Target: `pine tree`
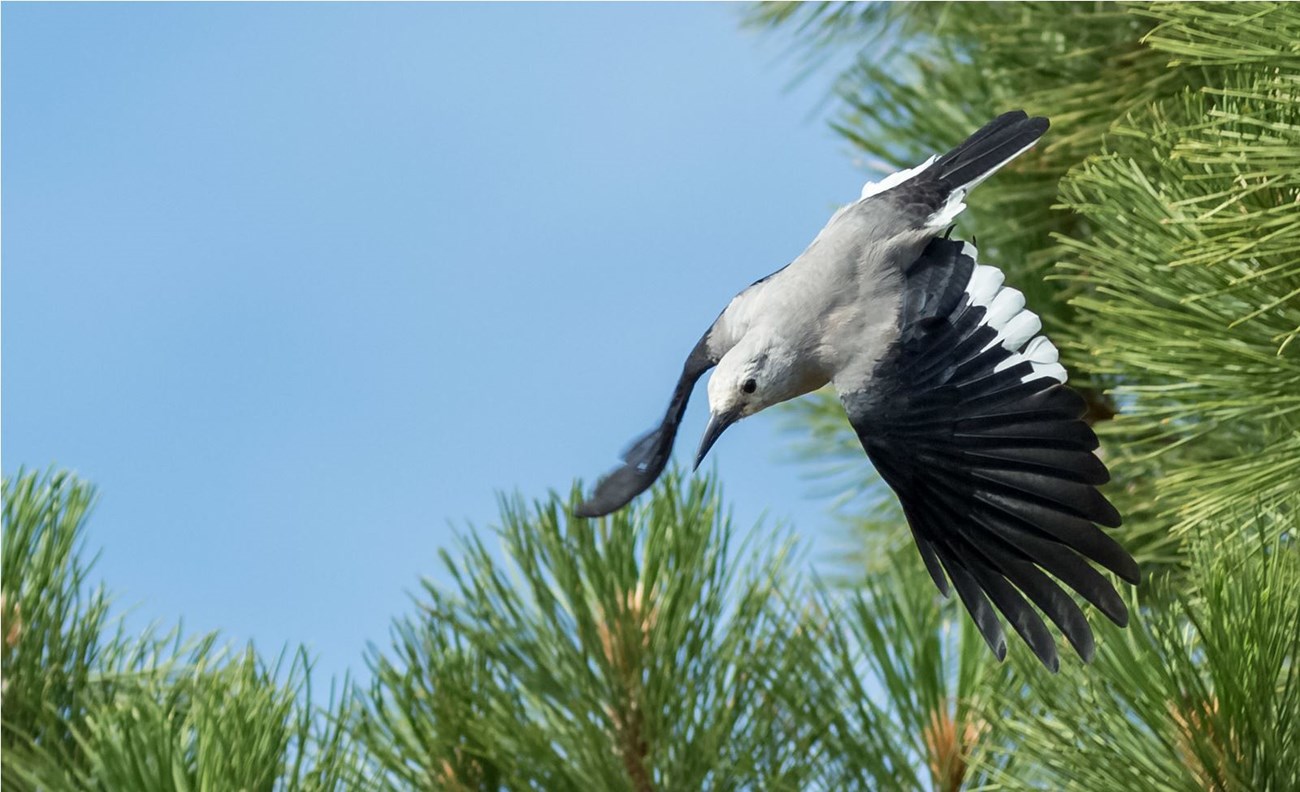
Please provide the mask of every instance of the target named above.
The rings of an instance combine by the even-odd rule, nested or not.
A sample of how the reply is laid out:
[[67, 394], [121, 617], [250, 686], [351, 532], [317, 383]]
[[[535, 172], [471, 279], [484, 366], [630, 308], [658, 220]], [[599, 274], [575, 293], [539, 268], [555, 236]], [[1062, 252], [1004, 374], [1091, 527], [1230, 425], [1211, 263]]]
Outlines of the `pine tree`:
[[391, 651], [371, 658], [376, 681], [364, 727], [368, 745], [397, 788], [601, 790], [804, 788], [816, 768], [811, 755], [815, 737], [782, 702], [798, 699], [806, 669], [815, 665], [816, 648], [792, 623], [786, 603], [803, 601], [802, 586], [787, 566], [788, 547], [764, 541], [761, 553], [734, 544], [738, 540], [711, 481], [684, 482], [671, 473], [643, 502], [600, 522], [570, 517], [574, 504], [555, 497], [528, 507], [517, 498], [503, 501], [497, 535], [505, 558], [499, 562], [478, 535], [466, 537], [456, 552], [442, 555], [452, 586], [448, 591], [426, 581], [416, 617], [398, 622]]
[[312, 706], [306, 655], [296, 654], [286, 665], [266, 663], [251, 650], [229, 651], [212, 634], [182, 642], [177, 634], [128, 636], [108, 619], [108, 596], [101, 587], [88, 587], [89, 564], [82, 559], [84, 523], [94, 499], [93, 488], [64, 472], [38, 475], [21, 471], [3, 481], [3, 749], [0, 766], [4, 788], [42, 790], [331, 790], [358, 788], [363, 781], [356, 745], [347, 729], [352, 705], [346, 682], [331, 706]]
[[90, 587], [80, 536], [94, 493], [70, 475], [20, 473], [4, 480], [1, 771], [6, 787], [55, 790], [408, 789], [499, 790], [873, 789], [1300, 790], [1300, 558], [1296, 545], [1300, 473], [1300, 126], [1300, 7], [1282, 4], [1025, 4], [757, 5], [749, 19], [792, 38], [812, 74], [848, 52], [855, 65], [836, 79], [837, 130], [883, 168], [915, 163], [1011, 106], [1050, 116], [1055, 126], [1042, 147], [981, 188], [959, 233], [978, 232], [982, 248], [1029, 294], [1090, 400], [1126, 523], [1119, 538], [1140, 555], [1149, 578], [1131, 597], [1132, 623], [1122, 631], [1097, 618], [1098, 657], [1048, 674], [1019, 644], [998, 665], [956, 603], [941, 599], [924, 573], [890, 494], [875, 478], [830, 395], [793, 406], [787, 416], [855, 505], [863, 563], [827, 583], [812, 578], [785, 532], [731, 524], [714, 481], [669, 475], [629, 510], [595, 522], [571, 517], [576, 495], [503, 499], [499, 525], [468, 534], [441, 557], [450, 584], [426, 582], [385, 646], [368, 654], [374, 678], [365, 691], [341, 684], [324, 704], [312, 699], [310, 665], [300, 653], [275, 662], [222, 646], [215, 636], [125, 635], [108, 616], [108, 594]]

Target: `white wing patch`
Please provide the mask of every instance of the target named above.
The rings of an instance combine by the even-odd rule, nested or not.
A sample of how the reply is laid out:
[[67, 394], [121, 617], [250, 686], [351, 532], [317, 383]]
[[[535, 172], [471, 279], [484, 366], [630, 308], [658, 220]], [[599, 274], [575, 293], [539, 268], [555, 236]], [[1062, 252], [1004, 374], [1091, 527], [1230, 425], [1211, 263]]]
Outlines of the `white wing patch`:
[[968, 192], [968, 188], [959, 188], [952, 191], [944, 204], [929, 217], [925, 225], [926, 228], [942, 228], [952, 224], [960, 213], [966, 209], [964, 199]]
[[876, 182], [868, 182], [864, 186], [859, 200], [864, 200], [897, 186], [919, 174], [935, 162], [938, 157], [933, 155], [923, 163], [910, 169], [905, 169], [891, 174]]
[[[1049, 339], [1039, 333], [1043, 324], [1038, 315], [1026, 308], [1024, 295], [1017, 289], [1003, 286], [1004, 274], [996, 267], [976, 264], [965, 292], [973, 304], [983, 306], [987, 309], [982, 323], [997, 330], [998, 334], [985, 348], [1001, 345], [1012, 354], [994, 368], [997, 372], [1023, 362], [1031, 362], [1033, 370], [1021, 379], [1025, 382], [1047, 376], [1065, 384], [1068, 373], [1059, 362], [1059, 352]], [[963, 254], [977, 260], [977, 251], [969, 242], [963, 246]]]

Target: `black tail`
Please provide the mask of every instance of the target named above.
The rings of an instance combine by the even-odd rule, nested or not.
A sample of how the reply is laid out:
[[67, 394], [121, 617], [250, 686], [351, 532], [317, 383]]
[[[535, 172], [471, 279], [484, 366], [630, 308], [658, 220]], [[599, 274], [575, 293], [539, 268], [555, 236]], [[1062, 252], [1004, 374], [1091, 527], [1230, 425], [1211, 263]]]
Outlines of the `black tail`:
[[1029, 118], [1023, 110], [1015, 110], [999, 116], [974, 133], [958, 146], [938, 159], [927, 171], [951, 190], [970, 187], [986, 178], [1040, 138], [1049, 129], [1049, 120], [1043, 117]]

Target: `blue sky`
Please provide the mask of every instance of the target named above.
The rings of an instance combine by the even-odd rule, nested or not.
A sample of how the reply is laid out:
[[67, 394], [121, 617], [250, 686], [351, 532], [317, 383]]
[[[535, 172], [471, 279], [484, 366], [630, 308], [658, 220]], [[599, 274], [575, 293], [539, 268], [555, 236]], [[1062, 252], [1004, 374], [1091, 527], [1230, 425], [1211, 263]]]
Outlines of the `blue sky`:
[[[6, 4], [3, 8], [3, 468], [67, 466], [98, 485], [102, 497], [89, 525], [88, 546], [104, 549], [97, 570], [136, 624], [154, 620], [255, 642], [266, 652], [305, 643], [325, 674], [362, 670], [366, 642], [386, 643], [390, 619], [406, 612], [420, 576], [441, 576], [435, 552], [467, 525], [491, 525], [500, 490], [536, 498], [607, 470], [626, 443], [660, 416], [686, 353], [733, 293], [797, 256], [838, 203], [853, 198], [864, 176], [818, 114], [824, 80], [788, 87], [795, 68], [775, 41], [740, 30], [735, 5], [622, 5]], [[712, 453], [738, 523], [791, 521], [817, 554], [836, 546], [837, 527], [795, 463], [777, 417], [762, 414], [729, 431]], [[700, 385], [683, 428], [677, 458], [688, 461], [707, 414]]]

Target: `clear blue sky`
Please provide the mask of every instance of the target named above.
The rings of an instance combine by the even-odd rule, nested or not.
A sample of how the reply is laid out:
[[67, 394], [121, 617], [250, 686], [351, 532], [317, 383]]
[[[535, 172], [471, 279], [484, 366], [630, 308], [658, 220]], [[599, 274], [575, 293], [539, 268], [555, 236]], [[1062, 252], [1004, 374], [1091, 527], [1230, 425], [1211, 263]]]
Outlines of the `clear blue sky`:
[[[215, 630], [268, 651], [306, 643], [326, 673], [362, 670], [366, 641], [381, 643], [421, 576], [441, 576], [435, 554], [465, 524], [491, 525], [498, 491], [518, 490], [531, 499], [605, 472], [624, 445], [661, 415], [685, 354], [734, 292], [798, 255], [838, 203], [853, 198], [864, 178], [817, 112], [825, 81], [787, 88], [794, 69], [776, 42], [740, 30], [734, 5], [491, 5], [5, 4], [3, 17], [3, 468], [68, 466], [101, 487], [87, 542], [104, 550], [97, 571], [138, 623], [183, 619], [187, 632]], [[713, 454], [739, 523], [789, 520], [823, 552], [837, 545], [834, 523], [794, 463], [776, 417], [758, 416], [728, 432]], [[690, 458], [707, 414], [700, 385], [683, 429], [677, 458]]]

